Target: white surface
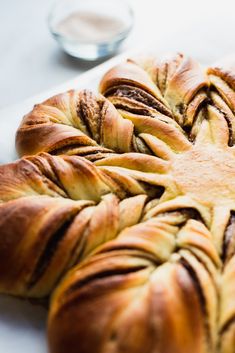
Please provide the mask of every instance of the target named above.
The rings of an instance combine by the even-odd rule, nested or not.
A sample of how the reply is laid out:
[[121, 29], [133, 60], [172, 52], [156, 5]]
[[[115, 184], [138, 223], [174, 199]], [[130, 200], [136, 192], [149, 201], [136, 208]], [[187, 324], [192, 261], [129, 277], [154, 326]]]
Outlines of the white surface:
[[[52, 94], [74, 87], [96, 88], [100, 75], [111, 65], [121, 59], [115, 59], [99, 68], [87, 73], [82, 77], [73, 77], [91, 65], [85, 64], [68, 58], [59, 51], [47, 32], [47, 28], [44, 22], [51, 0], [24, 0], [18, 1], [12, 0], [2, 1], [0, 15], [0, 43], [1, 47], [0, 64], [0, 106], [19, 102], [24, 98], [45, 90], [50, 90], [23, 102], [0, 111], [0, 164], [14, 159], [14, 133], [23, 115], [31, 109], [34, 103], [39, 102]], [[168, 51], [185, 51], [206, 63], [214, 60], [221, 56], [235, 52], [235, 43], [234, 39], [235, 27], [233, 1], [222, 1], [198, 0], [194, 2], [180, 0], [176, 1], [140, 0], [134, 0], [136, 16], [136, 26], [126, 46], [143, 46], [149, 42], [156, 43], [149, 46], [161, 52]], [[45, 327], [46, 315], [45, 309], [35, 306], [23, 301], [7, 297], [0, 297], [0, 353], [46, 353]], [[72, 81], [63, 83], [67, 79], [72, 79]]]
[[0, 353], [47, 353], [46, 333], [45, 330], [46, 326], [47, 310], [42, 307], [34, 305], [22, 300], [1, 296], [0, 297]]
[[[6, 0], [0, 0], [0, 46], [1, 50], [0, 61], [0, 107], [16, 103], [26, 98], [51, 88], [65, 81], [94, 66], [96, 63], [86, 63], [70, 58], [61, 52], [48, 32], [46, 20], [48, 12], [54, 0]], [[235, 28], [234, 12], [235, 6], [234, 0], [176, 0], [130, 0], [133, 6], [136, 20], [134, 30], [125, 45], [124, 49], [145, 44], [149, 41], [155, 42], [154, 46], [160, 51], [185, 51], [199, 58], [214, 59], [218, 57], [235, 51], [235, 42], [234, 38]]]

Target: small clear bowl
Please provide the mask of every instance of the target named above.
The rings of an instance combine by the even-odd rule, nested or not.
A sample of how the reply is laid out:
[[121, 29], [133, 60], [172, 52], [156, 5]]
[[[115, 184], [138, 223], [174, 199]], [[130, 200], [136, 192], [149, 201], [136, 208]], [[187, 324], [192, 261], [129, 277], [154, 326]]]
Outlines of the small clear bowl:
[[94, 60], [114, 54], [128, 35], [133, 26], [134, 19], [132, 10], [127, 1], [123, 0], [59, 0], [54, 5], [48, 17], [50, 31], [59, 44], [65, 52], [74, 57], [87, 60]]

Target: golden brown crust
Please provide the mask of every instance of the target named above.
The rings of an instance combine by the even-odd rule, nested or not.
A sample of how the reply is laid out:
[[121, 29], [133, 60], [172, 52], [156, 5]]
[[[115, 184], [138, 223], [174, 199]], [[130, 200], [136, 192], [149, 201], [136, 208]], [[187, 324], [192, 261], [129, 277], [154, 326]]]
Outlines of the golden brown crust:
[[[177, 223], [177, 217], [172, 223], [166, 216], [164, 220], [160, 217], [122, 231], [116, 239], [99, 248], [94, 256], [82, 265], [71, 270], [53, 296], [49, 320], [49, 334], [51, 350], [60, 353], [65, 352], [66, 347], [72, 353], [78, 352], [78, 348], [72, 343], [76, 340], [79, 344], [79, 353], [89, 353], [95, 345], [97, 352], [142, 352], [144, 348], [148, 352], [206, 352], [216, 346], [214, 333], [216, 322], [215, 311], [218, 305], [215, 286], [212, 278], [201, 264], [199, 259], [187, 248], [190, 246], [202, 249], [203, 255], [210, 261], [209, 253], [216, 253], [210, 240], [211, 236], [205, 228], [196, 221], [188, 221], [184, 227]], [[69, 319], [72, 315], [76, 323], [83, 322], [75, 327], [68, 325]], [[208, 295], [203, 301], [199, 293], [206, 288]], [[208, 238], [208, 246], [202, 245]], [[201, 238], [201, 246], [198, 241], [197, 237]], [[188, 235], [193, 230], [192, 238]], [[204, 315], [210, 315], [208, 320]]]
[[[166, 170], [166, 166], [162, 163], [155, 161], [154, 157], [141, 155], [125, 155], [114, 157], [101, 164], [96, 166], [84, 158], [75, 156], [51, 156], [47, 154], [41, 154], [36, 156], [25, 158], [11, 164], [0, 166], [0, 181], [1, 185], [0, 196], [0, 231], [1, 235], [0, 242], [1, 265], [0, 274], [0, 288], [1, 292], [22, 296], [41, 297], [49, 295], [58, 280], [65, 271], [75, 263], [87, 256], [94, 248], [112, 238], [124, 228], [137, 222], [141, 217], [147, 196], [152, 197], [160, 196], [157, 186], [165, 181], [160, 179], [156, 186], [153, 180], [153, 173], [159, 170], [163, 174]], [[112, 164], [116, 165], [116, 170], [112, 169]]]
[[[199, 64], [190, 58], [185, 57], [181, 54], [161, 60], [148, 57], [130, 61], [126, 64], [122, 64], [110, 70], [103, 78], [100, 85], [100, 89], [101, 93], [108, 97], [117, 108], [126, 107], [126, 110], [132, 112], [137, 111], [127, 99], [131, 100], [136, 99], [135, 104], [140, 101], [140, 91], [138, 97], [135, 98], [133, 91], [139, 87], [144, 91], [150, 92], [157, 100], [158, 102], [145, 98], [145, 109], [149, 111], [146, 115], [154, 115], [153, 107], [155, 109], [155, 113], [160, 112], [175, 119], [181, 126], [192, 126], [198, 113], [199, 108], [207, 98], [206, 93], [208, 85], [208, 79]], [[124, 84], [128, 87], [128, 84], [132, 86], [132, 94], [126, 90]], [[151, 89], [154, 82], [156, 91], [158, 88], [158, 95]], [[145, 77], [145, 80], [141, 79], [141, 85], [135, 77]], [[117, 91], [113, 93], [115, 86]], [[115, 98], [112, 96], [115, 93]]]
[[146, 73], [139, 67], [130, 61], [128, 61], [120, 65], [116, 66], [106, 73], [103, 79], [100, 83], [100, 90], [104, 95], [112, 88], [120, 85], [121, 84], [129, 84], [132, 86], [136, 86], [145, 90], [152, 95], [164, 103], [165, 103], [158, 89], [154, 84], [154, 83]]
[[[129, 122], [121, 118], [114, 108], [109, 102], [99, 95], [95, 95], [89, 91], [85, 90], [80, 92], [72, 91], [58, 95], [42, 103], [35, 106], [31, 113], [25, 116], [17, 132], [16, 139], [16, 145], [19, 155], [25, 155], [34, 154], [40, 152], [49, 152], [55, 154], [59, 154], [69, 152], [69, 154], [79, 154], [80, 150], [87, 155], [97, 153], [106, 155], [114, 150], [118, 152], [127, 152], [132, 150], [132, 145], [133, 125]], [[84, 147], [88, 148], [84, 152]]]
[[36, 106], [24, 119], [17, 133], [17, 147], [20, 154], [32, 155], [0, 168], [0, 291], [24, 297], [42, 297], [51, 295], [48, 328], [50, 353], [230, 353], [234, 352], [235, 316], [234, 294], [235, 290], [235, 120], [234, 65], [230, 63], [216, 64], [205, 71], [192, 59], [178, 54], [162, 59], [152, 57], [132, 59], [110, 70], [102, 79], [100, 89], [103, 96], [86, 91], [71, 91], [56, 96]]

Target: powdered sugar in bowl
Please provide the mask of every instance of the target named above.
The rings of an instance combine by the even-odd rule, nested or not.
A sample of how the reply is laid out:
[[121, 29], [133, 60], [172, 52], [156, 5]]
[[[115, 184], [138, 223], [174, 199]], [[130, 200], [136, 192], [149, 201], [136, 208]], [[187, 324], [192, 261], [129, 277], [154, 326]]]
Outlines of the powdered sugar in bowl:
[[64, 51], [75, 57], [89, 60], [93, 60], [113, 54], [119, 47], [128, 35], [133, 25], [133, 14], [131, 8], [125, 0], [59, 0], [53, 7], [49, 15], [49, 25], [51, 32]]

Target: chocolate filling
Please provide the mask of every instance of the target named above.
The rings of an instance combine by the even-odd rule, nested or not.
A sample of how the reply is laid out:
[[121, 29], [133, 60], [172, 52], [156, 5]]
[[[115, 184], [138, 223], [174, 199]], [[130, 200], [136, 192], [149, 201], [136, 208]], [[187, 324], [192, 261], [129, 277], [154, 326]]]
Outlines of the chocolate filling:
[[[28, 157], [27, 157], [30, 162], [36, 166], [37, 166], [40, 171], [42, 180], [47, 186], [50, 189], [57, 192], [63, 197], [67, 198], [68, 196], [67, 190], [65, 189], [64, 185], [60, 182], [60, 178], [58, 176], [57, 170], [51, 161], [52, 160], [45, 157], [30, 156]], [[43, 163], [41, 163], [41, 158], [45, 160], [49, 163], [50, 167], [48, 169], [44, 167]]]
[[[75, 154], [81, 156], [86, 157], [89, 155], [93, 155], [101, 153], [104, 154], [104, 153], [106, 154], [115, 153], [111, 150], [109, 150], [105, 148], [103, 148], [99, 146], [92, 146], [91, 149], [83, 150], [79, 151]], [[77, 149], [85, 147], [89, 147], [90, 146], [85, 146], [78, 144], [71, 144], [73, 145], [63, 147], [55, 150], [52, 150], [54, 151], [50, 153], [53, 155], [58, 155], [65, 154], [73, 149]]]
[[228, 142], [228, 146], [231, 147], [234, 145], [233, 137], [232, 124], [229, 118], [224, 111], [220, 109], [216, 106], [214, 106], [223, 116], [226, 122], [228, 127], [229, 137]]
[[163, 186], [159, 185], [153, 185], [147, 182], [141, 181], [139, 181], [140, 186], [143, 188], [148, 196], [148, 199], [151, 199], [160, 198], [163, 194], [165, 190], [165, 188]]
[[115, 255], [120, 251], [122, 256], [127, 254], [129, 256], [134, 257], [138, 256], [139, 258], [144, 259], [150, 261], [153, 265], [157, 266], [161, 265], [162, 261], [159, 261], [159, 259], [157, 259], [155, 254], [147, 251], [146, 249], [142, 249], [140, 245], [136, 244], [130, 245], [128, 245], [117, 243], [110, 245], [110, 248], [105, 247], [105, 248], [98, 251], [98, 254], [109, 253], [115, 253]]
[[147, 266], [141, 265], [136, 265], [138, 266], [124, 268], [116, 269], [105, 270], [97, 273], [92, 274], [84, 278], [70, 286], [68, 290], [67, 289], [66, 294], [69, 294], [91, 283], [92, 282], [98, 281], [104, 279], [108, 277], [119, 276], [127, 275], [133, 273], [146, 269]]
[[[233, 137], [232, 124], [230, 118], [229, 118], [224, 110], [219, 108], [214, 102], [210, 101], [210, 104], [220, 112], [223, 116], [226, 121], [226, 122], [228, 126], [229, 135], [228, 146], [231, 147], [234, 145]], [[211, 91], [214, 92], [224, 101], [224, 99], [221, 95], [219, 91], [217, 90], [215, 86], [212, 86], [212, 87]], [[226, 101], [225, 104], [227, 105]], [[231, 109], [230, 106], [229, 109]]]
[[194, 119], [191, 126], [187, 125], [186, 124], [183, 128], [184, 130], [188, 135], [189, 139], [192, 143], [195, 142], [195, 139], [197, 135], [197, 131], [195, 134], [194, 129], [197, 126], [195, 125], [201, 126], [203, 119], [201, 119], [200, 111], [203, 110], [204, 112], [205, 118], [206, 120], [206, 107], [209, 102], [209, 101], [207, 98], [201, 102], [198, 106], [194, 115]]
[[234, 145], [233, 136], [232, 124], [231, 121], [224, 112], [221, 111], [221, 112], [223, 115], [227, 123], [228, 127], [229, 135], [228, 146], [231, 147]]
[[50, 152], [50, 154], [54, 155], [58, 155], [65, 154], [72, 149], [77, 148], [84, 147], [84, 145], [74, 143], [74, 144], [67, 145], [63, 147], [55, 149]]
[[73, 217], [63, 223], [54, 234], [50, 236], [49, 240], [46, 245], [45, 248], [42, 253], [38, 260], [33, 273], [28, 284], [28, 288], [30, 289], [36, 285], [38, 281], [39, 281], [46, 271], [59, 245], [59, 244], [63, 239], [65, 237], [69, 227], [72, 223], [76, 215], [73, 216]]
[[147, 154], [150, 155], [155, 155], [142, 138], [138, 136], [139, 137], [134, 137], [133, 140], [133, 148], [136, 152], [141, 153]]
[[[205, 261], [204, 262], [202, 258], [200, 258], [200, 256], [193, 250], [195, 249], [190, 249], [190, 251], [191, 251], [193, 255], [197, 260], [204, 268], [206, 270], [212, 281], [217, 293], [218, 293], [218, 288], [212, 273], [211, 272], [207, 265]], [[209, 258], [207, 254], [206, 255], [213, 264], [213, 261]]]
[[228, 331], [231, 327], [232, 326], [235, 324], [235, 316], [233, 315], [230, 319], [229, 318], [221, 328], [219, 332], [220, 335], [222, 335]]
[[231, 212], [231, 215], [228, 224], [227, 224], [223, 239], [222, 254], [222, 258], [223, 262], [225, 262], [229, 260], [231, 258], [235, 251], [235, 212]]
[[84, 155], [84, 159], [85, 158], [90, 161], [93, 162], [95, 162], [102, 159], [107, 158], [111, 155], [110, 154], [106, 152], [107, 153], [100, 152], [96, 152], [98, 153], [90, 153], [86, 155]]
[[93, 136], [89, 121], [89, 118], [86, 104], [82, 101], [80, 101], [78, 106], [77, 107], [77, 114], [83, 123], [83, 125], [85, 125], [89, 136], [92, 138], [93, 138]]
[[168, 212], [161, 213], [157, 216], [164, 216], [181, 214], [187, 218], [180, 224], [179, 225], [183, 226], [188, 220], [189, 219], [193, 219], [203, 223], [204, 225], [204, 221], [203, 221], [201, 216], [198, 210], [197, 210], [193, 208], [180, 208], [182, 209], [175, 210]]
[[146, 107], [146, 109], [138, 107], [134, 108], [127, 105], [125, 105], [121, 103], [115, 103], [116, 110], [117, 109], [121, 109], [129, 112], [134, 114], [141, 115], [152, 116], [152, 114]]
[[157, 111], [162, 113], [170, 117], [172, 117], [170, 110], [162, 103], [153, 96], [142, 89], [137, 87], [134, 87], [126, 85], [121, 85], [117, 87], [114, 87], [106, 92], [106, 96], [112, 96], [129, 98], [130, 99], [139, 102], [156, 110]]
[[[195, 111], [194, 114], [192, 125], [193, 126], [196, 120], [198, 114], [200, 110], [207, 106], [208, 103], [210, 103], [210, 99], [206, 96], [205, 97], [201, 102], [200, 100], [200, 102], [197, 106]], [[204, 88], [200, 90], [196, 93], [198, 94], [202, 94], [205, 93], [207, 95], [208, 94]], [[193, 99], [192, 99], [187, 106], [188, 109], [188, 106], [192, 103]], [[187, 126], [186, 124], [185, 126]]]
[[185, 258], [181, 257], [180, 262], [179, 260], [180, 263], [185, 269], [188, 273], [190, 277], [195, 288], [195, 290], [198, 296], [200, 305], [204, 320], [204, 325], [206, 333], [207, 341], [209, 348], [211, 348], [212, 344], [211, 337], [210, 328], [208, 320], [208, 315], [207, 308], [206, 299], [204, 295], [203, 290], [201, 286], [200, 281], [195, 270], [194, 269], [188, 262]]

